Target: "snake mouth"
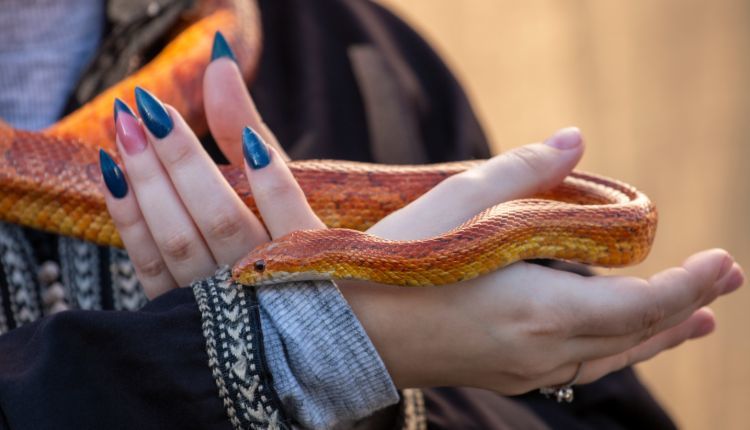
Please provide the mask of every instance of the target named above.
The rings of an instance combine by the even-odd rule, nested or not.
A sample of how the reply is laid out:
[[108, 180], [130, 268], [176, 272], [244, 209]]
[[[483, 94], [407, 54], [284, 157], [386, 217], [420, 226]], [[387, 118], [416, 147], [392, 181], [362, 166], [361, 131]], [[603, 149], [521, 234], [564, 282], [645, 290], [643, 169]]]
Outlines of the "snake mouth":
[[282, 284], [287, 283], [314, 281], [331, 281], [334, 277], [332, 272], [327, 272], [305, 271], [301, 272], [271, 271], [272, 272], [267, 272], [263, 275], [258, 274], [249, 283], [255, 286], [265, 286]]

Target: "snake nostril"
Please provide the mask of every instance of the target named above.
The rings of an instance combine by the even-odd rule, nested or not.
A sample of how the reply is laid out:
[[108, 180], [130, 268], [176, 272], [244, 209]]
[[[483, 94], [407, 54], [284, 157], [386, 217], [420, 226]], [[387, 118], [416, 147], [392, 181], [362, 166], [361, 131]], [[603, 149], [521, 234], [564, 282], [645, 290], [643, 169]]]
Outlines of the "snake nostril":
[[258, 260], [254, 263], [254, 267], [255, 271], [259, 272], [263, 272], [265, 270], [266, 266], [266, 264], [264, 260]]

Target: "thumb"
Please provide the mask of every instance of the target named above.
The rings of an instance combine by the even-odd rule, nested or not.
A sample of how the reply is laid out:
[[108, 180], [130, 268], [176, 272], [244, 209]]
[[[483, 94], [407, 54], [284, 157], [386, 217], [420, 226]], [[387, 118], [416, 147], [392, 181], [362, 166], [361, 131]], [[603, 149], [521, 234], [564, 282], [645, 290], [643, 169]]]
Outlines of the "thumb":
[[491, 159], [484, 165], [480, 167], [486, 179], [495, 189], [489, 196], [488, 206], [503, 202], [521, 198], [528, 198], [559, 185], [565, 177], [569, 175], [580, 160], [584, 151], [583, 139], [579, 129], [575, 127], [570, 127], [559, 130], [541, 143], [529, 144], [503, 153]]
[[552, 188], [560, 183], [573, 169], [583, 155], [584, 145], [578, 128], [570, 127], [559, 131], [542, 143], [529, 144], [498, 155], [479, 166], [448, 178], [424, 195], [405, 207], [383, 219], [368, 231], [373, 234], [386, 238], [403, 240], [424, 238], [441, 233], [458, 226], [485, 209], [506, 201], [529, 197]]

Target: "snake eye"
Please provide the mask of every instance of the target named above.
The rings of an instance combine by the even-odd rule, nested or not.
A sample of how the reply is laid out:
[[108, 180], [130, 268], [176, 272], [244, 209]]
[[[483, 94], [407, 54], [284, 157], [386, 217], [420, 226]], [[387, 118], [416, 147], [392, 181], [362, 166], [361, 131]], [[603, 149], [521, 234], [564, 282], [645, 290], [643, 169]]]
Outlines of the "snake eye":
[[254, 267], [255, 271], [259, 272], [263, 272], [265, 270], [266, 266], [266, 264], [264, 260], [258, 260], [254, 263]]

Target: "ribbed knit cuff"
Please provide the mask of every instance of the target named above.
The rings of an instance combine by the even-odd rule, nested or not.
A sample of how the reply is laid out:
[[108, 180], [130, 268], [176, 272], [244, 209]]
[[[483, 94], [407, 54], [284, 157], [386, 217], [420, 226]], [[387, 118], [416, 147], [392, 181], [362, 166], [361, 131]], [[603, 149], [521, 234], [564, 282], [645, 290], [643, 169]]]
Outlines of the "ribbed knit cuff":
[[325, 429], [364, 417], [399, 400], [397, 391], [378, 353], [348, 304], [336, 286], [330, 281], [292, 283], [258, 289], [263, 340], [267, 364], [273, 376], [273, 386], [280, 399], [286, 414], [304, 428]]

